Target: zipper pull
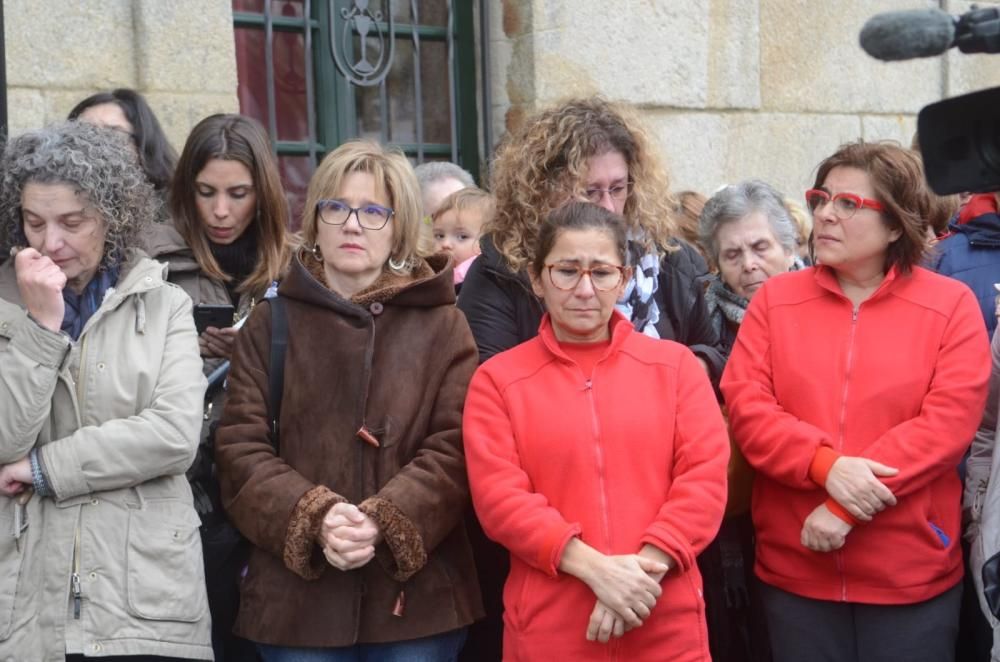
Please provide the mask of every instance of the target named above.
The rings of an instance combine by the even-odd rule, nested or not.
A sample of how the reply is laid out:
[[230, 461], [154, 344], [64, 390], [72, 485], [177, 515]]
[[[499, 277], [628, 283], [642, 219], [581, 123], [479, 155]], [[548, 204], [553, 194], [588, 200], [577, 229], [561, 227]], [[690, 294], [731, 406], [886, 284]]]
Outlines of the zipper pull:
[[80, 578], [78, 572], [73, 572], [71, 578], [72, 591], [74, 604], [73, 610], [74, 614], [74, 619], [80, 619], [81, 613], [81, 601], [82, 603], [81, 594], [82, 595]]
[[14, 511], [13, 535], [15, 542], [16, 550], [20, 553], [20, 538], [26, 524], [23, 520], [22, 506], [15, 504]]
[[20, 539], [28, 527], [27, 514], [27, 505], [34, 493], [32, 488], [29, 487], [15, 499], [14, 510], [14, 526], [13, 535], [17, 551], [20, 552]]
[[393, 615], [397, 617], [403, 617], [405, 610], [405, 592], [401, 589], [396, 599], [392, 612]]
[[585, 382], [584, 386], [584, 390], [591, 390], [592, 388], [592, 380], [588, 378]]
[[380, 447], [379, 442], [375, 436], [374, 437], [364, 424], [357, 432], [356, 435], [364, 442], [376, 448]]

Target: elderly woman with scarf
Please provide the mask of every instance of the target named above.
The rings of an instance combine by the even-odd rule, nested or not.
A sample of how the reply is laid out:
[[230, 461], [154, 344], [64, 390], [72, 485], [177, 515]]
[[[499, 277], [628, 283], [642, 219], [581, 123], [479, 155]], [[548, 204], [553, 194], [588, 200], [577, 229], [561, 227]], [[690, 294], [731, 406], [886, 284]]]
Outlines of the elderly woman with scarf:
[[16, 255], [0, 268], [0, 580], [0, 659], [77, 661], [90, 656], [111, 660], [211, 659], [210, 626], [197, 517], [185, 473], [196, 453], [205, 385], [189, 297], [165, 281], [165, 268], [135, 249], [138, 236], [157, 211], [155, 195], [125, 137], [109, 129], [75, 121], [24, 134], [7, 143], [0, 165], [0, 241], [5, 253]]
[[797, 254], [797, 226], [780, 193], [766, 182], [751, 179], [724, 187], [708, 200], [699, 218], [700, 243], [718, 271], [702, 279], [706, 284], [706, 301], [712, 323], [718, 333], [727, 357], [731, 350], [750, 300], [767, 279], [777, 274], [803, 268], [804, 264]]
[[[700, 244], [718, 271], [704, 278], [709, 314], [728, 356], [750, 300], [768, 277], [804, 266], [796, 255], [796, 225], [779, 192], [760, 180], [747, 180], [723, 188], [706, 202], [699, 219]], [[705, 581], [705, 596], [712, 658], [722, 662], [765, 661], [770, 659], [770, 649], [759, 595], [752, 577], [754, 535], [749, 510], [753, 473], [735, 445], [730, 455], [728, 499], [725, 518], [717, 538], [699, 557], [699, 565]]]

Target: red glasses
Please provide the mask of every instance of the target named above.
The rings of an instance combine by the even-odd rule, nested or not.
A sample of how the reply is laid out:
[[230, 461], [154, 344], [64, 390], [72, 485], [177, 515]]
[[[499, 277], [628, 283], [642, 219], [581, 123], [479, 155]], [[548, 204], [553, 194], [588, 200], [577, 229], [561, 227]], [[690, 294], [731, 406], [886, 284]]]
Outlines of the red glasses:
[[810, 211], [814, 213], [828, 202], [832, 201], [834, 216], [840, 220], [846, 220], [854, 216], [857, 211], [863, 208], [868, 208], [878, 211], [884, 211], [884, 206], [878, 201], [861, 197], [851, 193], [838, 193], [832, 196], [827, 191], [820, 189], [809, 189], [805, 195], [806, 201]]

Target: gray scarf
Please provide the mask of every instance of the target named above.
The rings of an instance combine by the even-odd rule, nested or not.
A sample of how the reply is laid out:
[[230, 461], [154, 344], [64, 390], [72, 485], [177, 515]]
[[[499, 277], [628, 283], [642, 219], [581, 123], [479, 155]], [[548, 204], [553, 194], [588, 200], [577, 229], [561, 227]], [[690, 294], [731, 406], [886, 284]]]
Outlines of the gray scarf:
[[[708, 284], [705, 295], [705, 299], [710, 317], [714, 317], [716, 310], [720, 311], [727, 320], [738, 325], [742, 323], [747, 308], [750, 300], [737, 294], [726, 285], [718, 274], [711, 274], [707, 280]], [[795, 271], [805, 268], [804, 262], [796, 255], [788, 271]]]
[[747, 308], [750, 300], [741, 296], [732, 291], [721, 279], [717, 274], [713, 274], [708, 282], [708, 286], [705, 295], [705, 300], [710, 316], [714, 316], [717, 309], [729, 321], [738, 325], [742, 323]]

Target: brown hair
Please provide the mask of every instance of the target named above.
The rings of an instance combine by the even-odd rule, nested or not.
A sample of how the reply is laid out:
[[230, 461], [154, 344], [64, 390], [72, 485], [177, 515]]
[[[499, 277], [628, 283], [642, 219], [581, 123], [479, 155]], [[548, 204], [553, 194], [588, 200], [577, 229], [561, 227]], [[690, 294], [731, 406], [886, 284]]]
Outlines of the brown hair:
[[704, 194], [691, 190], [685, 190], [675, 194], [677, 202], [676, 211], [676, 218], [679, 236], [696, 248], [705, 255], [699, 240], [699, 219], [702, 211], [708, 199]]
[[627, 233], [624, 219], [602, 207], [588, 202], [578, 202], [574, 201], [552, 211], [541, 224], [531, 266], [532, 273], [536, 276], [541, 274], [545, 265], [545, 260], [561, 234], [567, 231], [596, 229], [607, 233], [613, 240], [619, 257], [623, 266], [627, 266]]
[[[384, 147], [372, 141], [354, 140], [345, 143], [327, 155], [317, 168], [309, 183], [303, 215], [301, 232], [303, 245], [309, 247], [315, 245], [317, 234], [317, 205], [320, 200], [334, 198], [339, 195], [344, 180], [349, 173], [358, 172], [371, 174], [375, 181], [376, 191], [384, 191], [394, 212], [391, 221], [393, 229], [393, 243], [387, 268], [400, 275], [408, 275], [431, 250], [427, 245], [422, 230], [423, 222], [422, 201], [419, 185], [410, 163], [400, 151]], [[399, 269], [393, 268], [391, 261], [403, 266]]]
[[585, 175], [588, 159], [612, 151], [621, 153], [627, 163], [632, 184], [623, 215], [628, 227], [642, 230], [640, 239], [647, 251], [672, 252], [678, 248], [671, 240], [676, 234], [674, 203], [669, 191], [669, 180], [657, 156], [658, 149], [631, 109], [624, 105], [611, 103], [600, 96], [566, 101], [531, 118], [501, 145], [493, 165], [491, 189], [496, 198], [496, 214], [484, 231], [491, 233], [494, 244], [512, 270], [519, 271], [533, 261], [540, 225], [553, 209], [570, 197]]
[[232, 277], [223, 272], [211, 251], [195, 201], [197, 177], [209, 161], [215, 159], [236, 161], [245, 166], [251, 174], [257, 202], [257, 214], [248, 231], [256, 231], [258, 235], [258, 257], [255, 269], [237, 288], [238, 292], [262, 292], [281, 276], [288, 264], [290, 256], [290, 240], [287, 229], [289, 214], [276, 163], [266, 132], [256, 120], [236, 114], [216, 114], [203, 119], [191, 131], [177, 165], [169, 199], [171, 213], [176, 228], [192, 251], [200, 268], [208, 277], [224, 282], [232, 281]]
[[932, 216], [934, 205], [931, 192], [925, 181], [921, 161], [913, 151], [889, 141], [869, 142], [860, 141], [843, 145], [820, 164], [813, 187], [821, 187], [832, 169], [839, 167], [851, 167], [864, 171], [870, 179], [877, 200], [883, 204], [882, 218], [888, 229], [901, 231], [900, 237], [889, 245], [886, 256], [885, 269], [896, 266], [901, 273], [907, 273], [921, 261], [926, 247], [926, 234], [927, 220]]

